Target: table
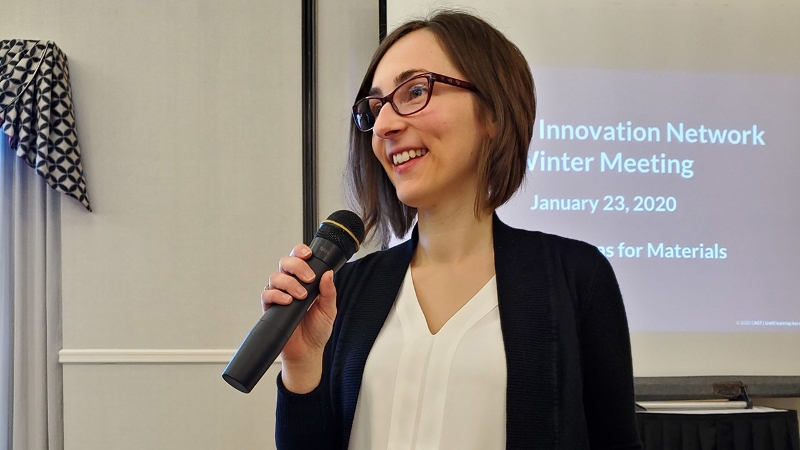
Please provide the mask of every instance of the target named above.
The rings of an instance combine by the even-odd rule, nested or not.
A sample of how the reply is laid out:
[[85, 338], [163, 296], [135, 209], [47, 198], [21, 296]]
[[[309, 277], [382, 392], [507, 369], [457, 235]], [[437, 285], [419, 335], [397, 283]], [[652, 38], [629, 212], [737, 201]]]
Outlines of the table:
[[637, 411], [637, 422], [640, 436], [646, 450], [800, 450], [800, 436], [796, 411], [757, 407], [751, 410], [727, 411], [677, 411], [663, 412]]

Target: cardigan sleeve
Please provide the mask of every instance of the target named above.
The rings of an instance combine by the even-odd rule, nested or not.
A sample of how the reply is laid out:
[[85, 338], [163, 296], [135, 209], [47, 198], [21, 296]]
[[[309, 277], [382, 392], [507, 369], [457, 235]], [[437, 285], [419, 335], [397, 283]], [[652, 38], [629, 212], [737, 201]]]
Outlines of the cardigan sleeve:
[[[330, 450], [337, 450], [341, 448], [341, 430], [332, 406], [330, 384], [332, 364], [338, 332], [336, 324], [324, 351], [322, 378], [318, 387], [307, 394], [295, 394], [284, 387], [280, 372], [277, 378], [277, 391], [275, 437], [277, 450], [305, 450], [309, 449]], [[337, 319], [343, 312], [342, 293], [355, 264], [349, 263], [333, 276], [337, 292]]]
[[621, 293], [613, 270], [607, 259], [593, 248], [593, 264], [584, 272], [592, 278], [583, 286], [578, 315], [585, 414], [591, 449], [642, 449], [636, 425], [632, 359], [628, 325]]
[[275, 434], [276, 446], [278, 450], [303, 449], [334, 449], [335, 438], [333, 432], [331, 413], [330, 408], [324, 398], [327, 390], [322, 382], [313, 392], [305, 394], [296, 394], [288, 391], [282, 383], [280, 372], [277, 378], [277, 394]]

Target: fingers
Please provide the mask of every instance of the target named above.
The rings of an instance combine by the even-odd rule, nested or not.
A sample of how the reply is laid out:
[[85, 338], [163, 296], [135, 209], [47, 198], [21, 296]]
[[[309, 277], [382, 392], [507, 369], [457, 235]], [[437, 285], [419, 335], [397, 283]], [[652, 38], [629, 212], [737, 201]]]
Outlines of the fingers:
[[[273, 273], [270, 277], [270, 288], [281, 290], [298, 299], [304, 299], [307, 295], [307, 291], [299, 281], [293, 276], [286, 273]], [[310, 276], [304, 275], [300, 278], [307, 283], [313, 280], [315, 276], [309, 268]], [[310, 280], [306, 282], [306, 278], [310, 278]]]
[[[278, 273], [273, 273], [268, 284], [265, 288], [261, 295], [262, 311], [266, 311], [270, 304], [281, 304], [285, 305], [290, 303], [294, 300], [292, 296], [283, 291], [276, 288], [274, 280], [282, 280], [277, 284], [283, 284], [287, 277], [296, 283], [296, 279], [286, 274]], [[336, 291], [333, 279], [333, 271], [328, 271], [322, 275], [320, 282], [320, 292], [317, 302], [319, 307], [332, 321], [336, 314]], [[305, 290], [300, 287], [303, 291], [301, 296], [299, 293], [295, 294], [294, 298], [304, 298], [306, 294]]]
[[[305, 299], [307, 296], [307, 291], [294, 276], [281, 272], [276, 272], [269, 276], [269, 281], [261, 295], [262, 301], [262, 309], [266, 310], [267, 306], [272, 303], [285, 305], [290, 303], [295, 299]], [[314, 274], [306, 265], [306, 269], [311, 272], [310, 278], [314, 279]], [[303, 277], [308, 278], [307, 273]], [[298, 260], [305, 264], [303, 260]]]
[[293, 298], [304, 299], [308, 293], [298, 280], [299, 279], [305, 283], [309, 283], [314, 280], [315, 275], [305, 260], [311, 257], [312, 251], [307, 245], [299, 244], [292, 249], [289, 256], [282, 257], [279, 263], [279, 271], [270, 275], [268, 283], [261, 295], [262, 310], [266, 311], [270, 304], [290, 304]]
[[312, 253], [310, 247], [304, 244], [299, 244], [294, 247], [290, 253], [290, 256], [295, 256], [305, 260], [309, 258]]
[[[294, 275], [305, 283], [308, 283], [314, 280], [315, 275], [305, 260], [295, 256], [289, 256], [282, 257], [279, 263], [279, 273]], [[271, 286], [282, 288], [276, 284]], [[274, 280], [277, 282], [282, 280]]]
[[294, 300], [290, 295], [282, 291], [268, 285], [264, 290], [261, 295], [262, 310], [264, 313], [271, 304], [280, 304], [285, 305], [290, 303]]

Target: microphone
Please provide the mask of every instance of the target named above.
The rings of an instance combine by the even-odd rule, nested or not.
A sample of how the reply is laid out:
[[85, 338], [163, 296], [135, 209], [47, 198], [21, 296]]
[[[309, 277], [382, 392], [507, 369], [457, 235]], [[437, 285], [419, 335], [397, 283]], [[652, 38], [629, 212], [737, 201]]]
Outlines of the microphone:
[[296, 299], [287, 305], [272, 304], [246, 337], [222, 374], [223, 379], [233, 387], [242, 392], [249, 393], [276, 359], [307, 312], [313, 305], [319, 293], [319, 279], [328, 270], [338, 271], [352, 256], [358, 249], [365, 235], [364, 224], [355, 213], [345, 210], [340, 210], [331, 214], [319, 227], [310, 245], [312, 256], [306, 261], [316, 276], [311, 283], [299, 282], [307, 291], [307, 297], [301, 301]]

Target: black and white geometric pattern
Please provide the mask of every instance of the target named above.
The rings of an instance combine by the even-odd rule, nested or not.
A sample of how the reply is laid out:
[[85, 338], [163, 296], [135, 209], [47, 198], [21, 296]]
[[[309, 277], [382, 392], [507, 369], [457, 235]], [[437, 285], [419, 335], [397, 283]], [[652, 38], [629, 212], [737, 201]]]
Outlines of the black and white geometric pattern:
[[67, 59], [63, 52], [51, 41], [46, 42], [27, 40], [2, 40], [0, 44], [0, 126], [5, 135], [0, 137], [9, 139], [11, 149], [48, 182], [52, 188], [76, 199], [91, 211], [84, 178], [74, 117]]

